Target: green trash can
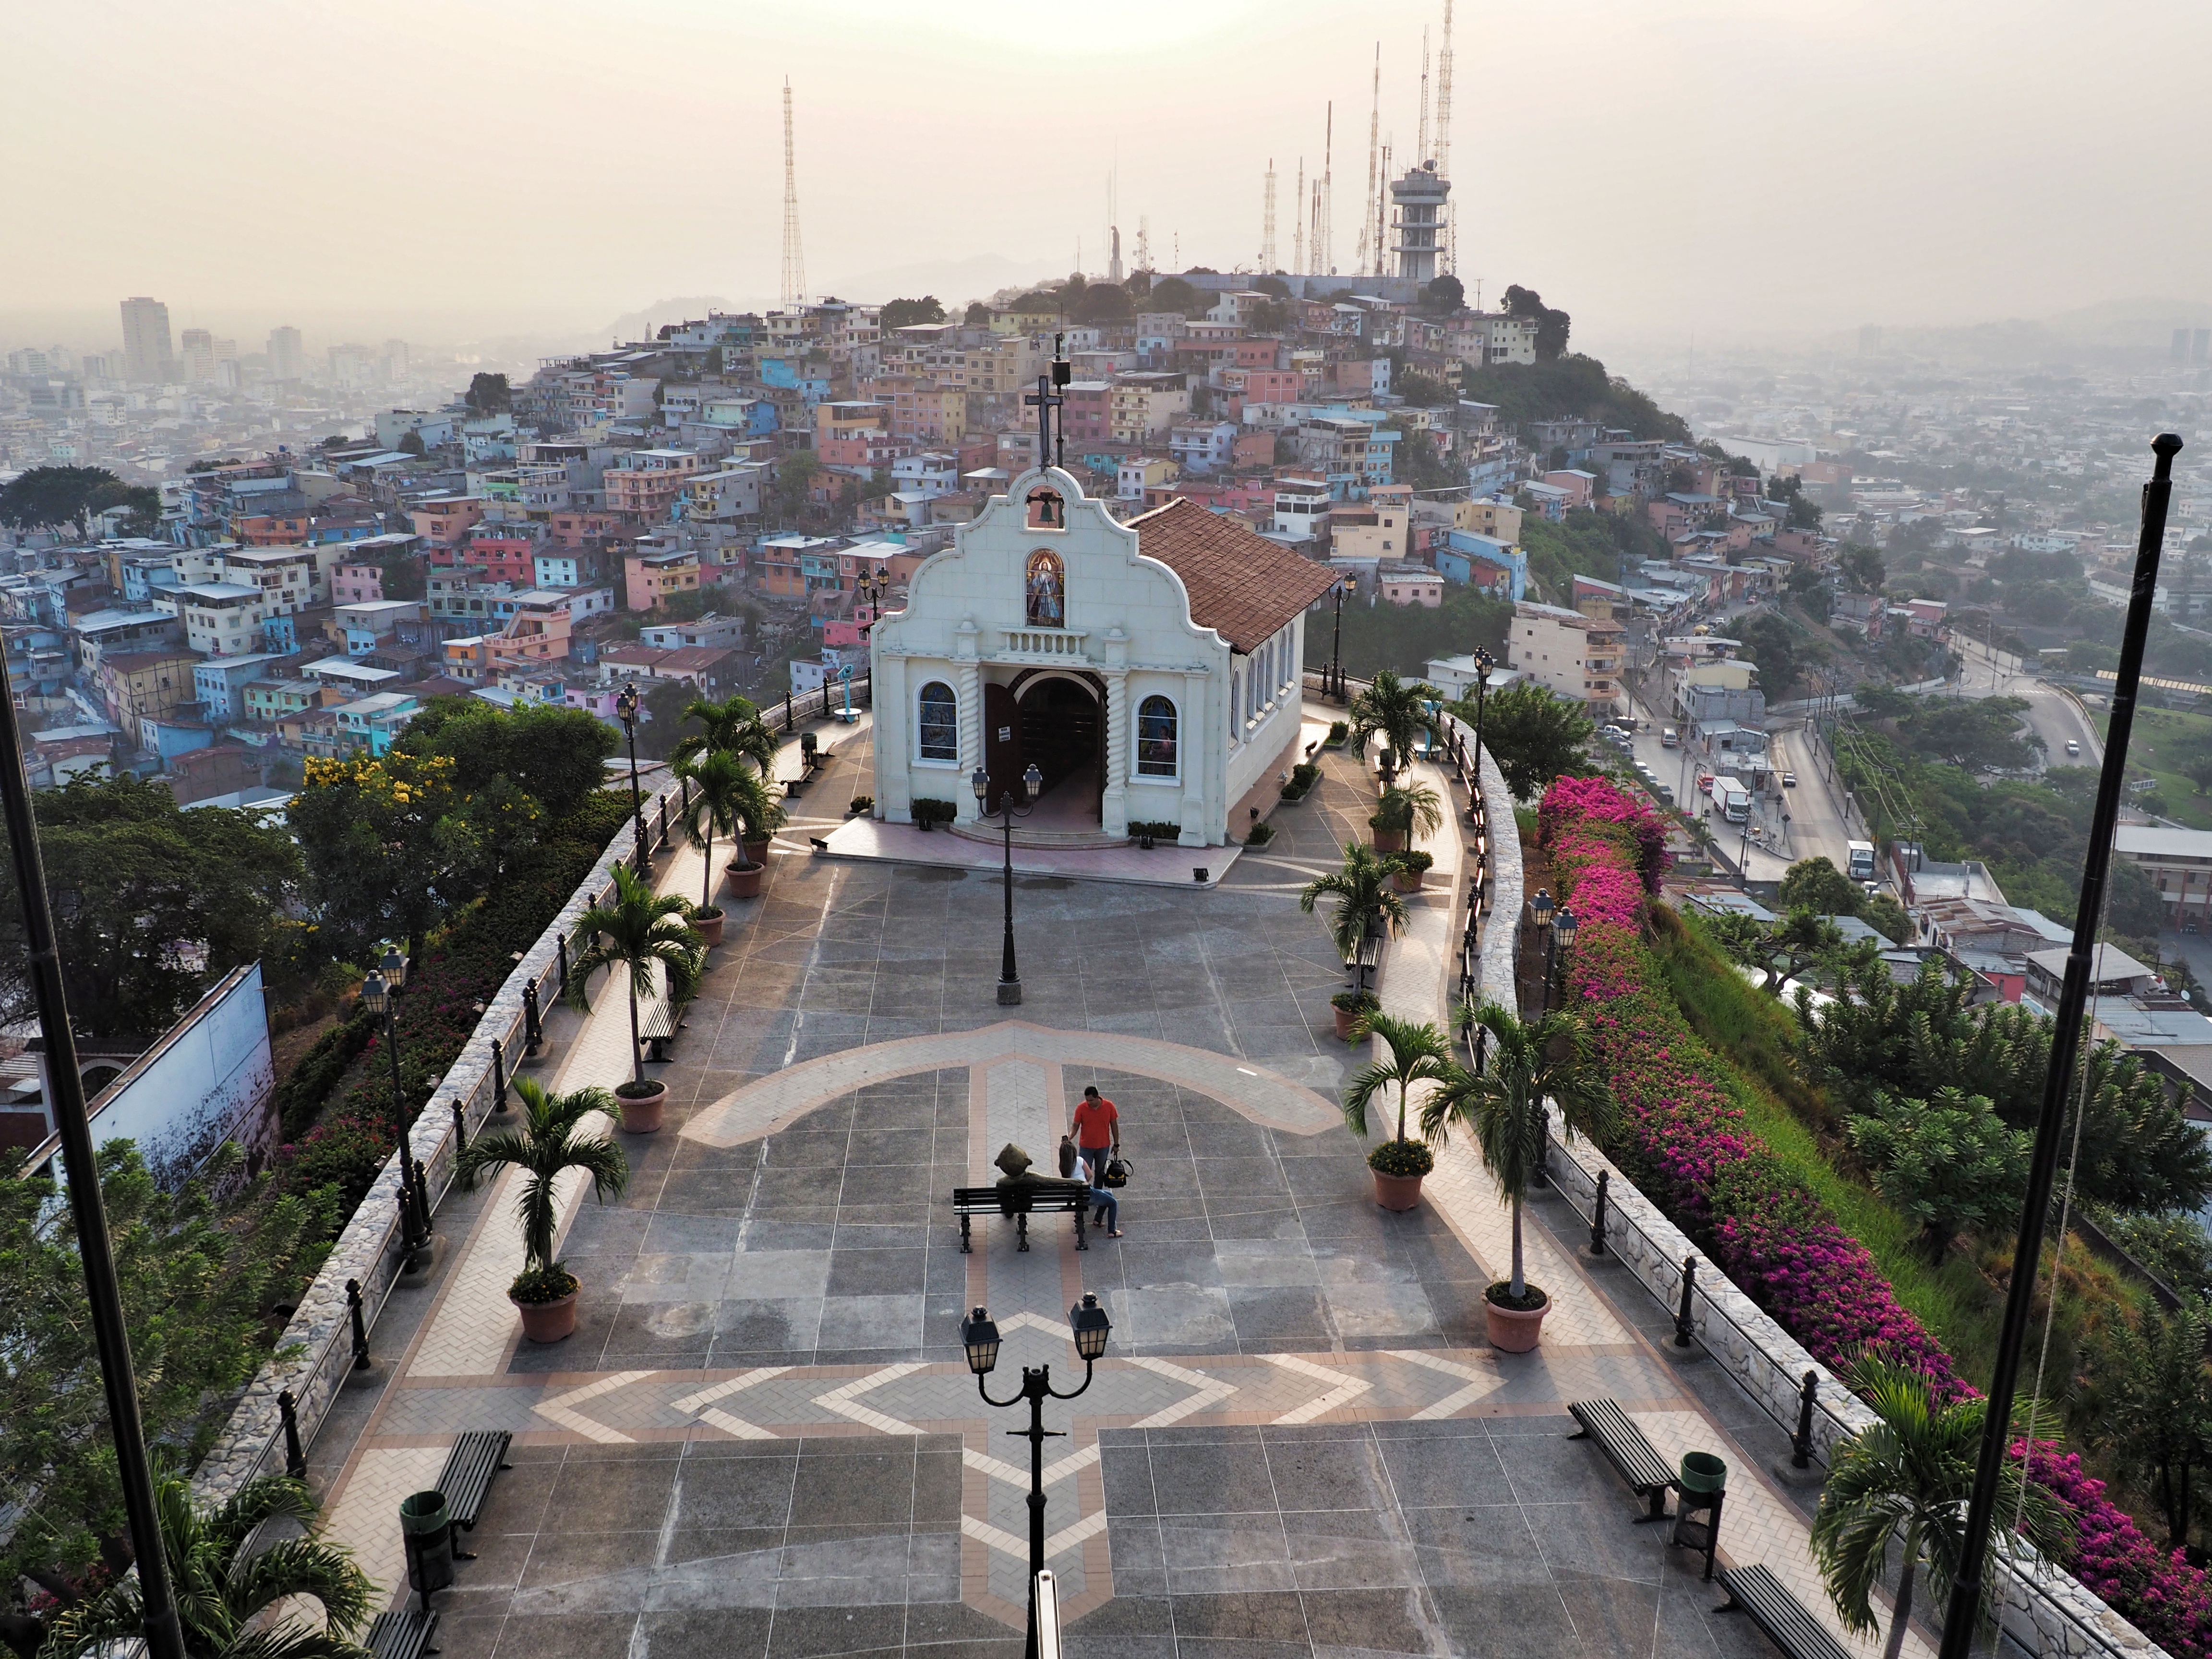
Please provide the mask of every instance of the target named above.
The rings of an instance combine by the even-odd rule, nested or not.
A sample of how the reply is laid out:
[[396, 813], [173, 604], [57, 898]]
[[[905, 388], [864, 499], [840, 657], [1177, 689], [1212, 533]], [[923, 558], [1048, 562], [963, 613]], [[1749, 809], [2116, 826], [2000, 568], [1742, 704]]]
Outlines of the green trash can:
[[422, 1595], [424, 1610], [428, 1612], [429, 1594], [450, 1587], [455, 1580], [454, 1551], [450, 1512], [444, 1494], [434, 1490], [418, 1492], [401, 1500], [399, 1519], [405, 1551], [409, 1586]]
[[1727, 1472], [1725, 1461], [1711, 1454], [1692, 1451], [1682, 1455], [1678, 1478], [1674, 1544], [1701, 1553], [1705, 1558], [1704, 1577], [1710, 1582], [1714, 1571]]
[[1727, 1466], [1723, 1459], [1711, 1454], [1692, 1451], [1684, 1454], [1680, 1461], [1680, 1484], [1684, 1492], [1702, 1495], [1723, 1492], [1726, 1485]]

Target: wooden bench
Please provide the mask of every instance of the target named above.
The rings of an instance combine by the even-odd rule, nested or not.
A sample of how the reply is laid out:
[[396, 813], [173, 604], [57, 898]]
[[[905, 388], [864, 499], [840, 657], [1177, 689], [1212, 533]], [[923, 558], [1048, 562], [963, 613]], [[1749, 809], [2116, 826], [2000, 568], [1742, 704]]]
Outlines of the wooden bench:
[[1353, 988], [1365, 989], [1369, 976], [1378, 965], [1382, 943], [1381, 935], [1370, 933], [1361, 939], [1353, 955], [1344, 962], [1344, 969], [1347, 975], [1355, 975]]
[[1729, 1598], [1718, 1612], [1744, 1612], [1775, 1646], [1792, 1659], [1850, 1659], [1847, 1650], [1764, 1565], [1722, 1568], [1719, 1578]]
[[1570, 1438], [1592, 1438], [1619, 1475], [1637, 1496], [1649, 1499], [1648, 1513], [1635, 1518], [1638, 1524], [1664, 1519], [1666, 1497], [1677, 1480], [1641, 1431], [1624, 1413], [1615, 1400], [1604, 1398], [1570, 1403], [1569, 1411], [1580, 1427]]
[[1048, 1189], [1018, 1196], [994, 1186], [955, 1188], [952, 1202], [960, 1220], [961, 1252], [971, 1253], [971, 1218], [979, 1215], [1012, 1216], [1017, 1223], [1018, 1251], [1030, 1250], [1027, 1221], [1030, 1213], [1073, 1213], [1076, 1249], [1087, 1250], [1085, 1223], [1093, 1201], [1087, 1192]]
[[373, 1621], [363, 1644], [379, 1659], [425, 1659], [441, 1651], [429, 1644], [441, 1615], [410, 1610], [382, 1613]]
[[666, 1063], [671, 1059], [667, 1050], [682, 1023], [683, 1007], [663, 993], [649, 1003], [641, 1024], [640, 1035], [647, 1046], [649, 1062], [656, 1064]]
[[[512, 1467], [504, 1461], [513, 1437], [509, 1431], [472, 1431], [459, 1436], [435, 1484], [435, 1490], [446, 1498], [452, 1524], [472, 1531], [497, 1474]], [[455, 1548], [456, 1559], [474, 1559], [474, 1555]]]

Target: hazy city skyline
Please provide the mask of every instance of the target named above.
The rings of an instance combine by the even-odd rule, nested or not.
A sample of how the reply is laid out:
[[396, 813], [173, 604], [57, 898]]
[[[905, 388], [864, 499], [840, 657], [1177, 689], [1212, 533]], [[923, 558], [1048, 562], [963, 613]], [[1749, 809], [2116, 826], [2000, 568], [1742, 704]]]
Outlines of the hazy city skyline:
[[[1326, 106], [1334, 100], [1335, 266], [1349, 273], [1365, 174], [1371, 53], [1382, 40], [1382, 129], [1399, 165], [1413, 159], [1422, 28], [1440, 46], [1443, 0], [1388, 0], [1358, 16], [1304, 0], [1193, 9], [1152, 0], [1097, 9], [849, 3], [791, 15], [756, 4], [672, 3], [641, 14], [552, 5], [529, 21], [474, 3], [313, 15], [224, 0], [179, 15], [127, 1], [21, 14], [13, 26], [24, 76], [7, 167], [21, 246], [38, 251], [0, 283], [0, 338], [118, 343], [118, 301], [141, 294], [167, 301], [175, 329], [205, 326], [255, 352], [280, 324], [305, 328], [312, 350], [342, 339], [582, 333], [675, 294], [775, 302], [781, 178], [780, 86], [792, 79], [810, 288], [858, 291], [873, 276], [978, 273], [971, 290], [1104, 263], [1106, 174], [1116, 166], [1125, 257], [1147, 220], [1156, 266], [1251, 264], [1260, 249], [1262, 170], [1275, 162], [1285, 265], [1296, 167], [1321, 167]], [[2142, 299], [2203, 305], [2212, 231], [2181, 207], [2208, 157], [2193, 94], [2212, 40], [2212, 11], [2170, 2], [2131, 9], [2124, 33], [2051, 3], [1927, 9], [1890, 0], [1776, 9], [1737, 0], [1641, 6], [1572, 3], [1510, 14], [1460, 5], [1452, 172], [1463, 277], [1535, 286], [1569, 307], [1590, 337], [1968, 323]]]

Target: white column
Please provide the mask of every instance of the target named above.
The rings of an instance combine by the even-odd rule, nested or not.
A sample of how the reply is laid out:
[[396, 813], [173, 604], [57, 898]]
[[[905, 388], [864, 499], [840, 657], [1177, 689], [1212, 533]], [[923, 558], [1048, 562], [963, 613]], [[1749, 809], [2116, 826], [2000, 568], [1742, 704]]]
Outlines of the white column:
[[955, 689], [958, 698], [960, 761], [958, 775], [952, 780], [951, 793], [958, 822], [973, 821], [978, 809], [969, 781], [973, 771], [982, 764], [982, 695], [979, 666], [973, 659], [961, 661], [955, 667]]
[[[1185, 680], [1180, 846], [1203, 847], [1212, 840], [1209, 826], [1224, 819], [1226, 807], [1215, 805], [1215, 797], [1224, 782], [1229, 744], [1217, 744], [1212, 738], [1222, 730], [1224, 710], [1208, 696], [1216, 685], [1215, 676], [1203, 670], [1187, 671]], [[1193, 731], [1207, 734], [1194, 753], [1188, 737]], [[1225, 678], [1220, 683], [1233, 703], [1235, 680]]]
[[1104, 672], [1107, 690], [1104, 710], [1106, 726], [1106, 781], [1102, 799], [1102, 831], [1111, 836], [1126, 835], [1127, 823], [1127, 781], [1130, 768], [1130, 712], [1128, 705], [1126, 670], [1109, 667]]
[[872, 669], [874, 791], [876, 804], [872, 816], [879, 821], [910, 822], [910, 743], [915, 721], [905, 657], [879, 653]]

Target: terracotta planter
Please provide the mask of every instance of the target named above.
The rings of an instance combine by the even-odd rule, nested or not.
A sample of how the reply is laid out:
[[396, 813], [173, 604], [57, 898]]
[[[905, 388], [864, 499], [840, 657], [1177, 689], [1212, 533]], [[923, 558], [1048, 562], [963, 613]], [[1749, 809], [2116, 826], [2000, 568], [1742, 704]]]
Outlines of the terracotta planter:
[[557, 1301], [544, 1303], [514, 1303], [520, 1315], [524, 1337], [533, 1343], [550, 1344], [564, 1340], [574, 1334], [577, 1322], [578, 1291], [574, 1291]]
[[1371, 831], [1372, 849], [1378, 854], [1391, 854], [1404, 850], [1404, 837], [1402, 832], [1376, 829]]
[[648, 1095], [633, 1096], [617, 1091], [623, 1133], [635, 1134], [656, 1133], [662, 1126], [667, 1091], [665, 1085], [656, 1082], [651, 1085], [653, 1091]]
[[1419, 1175], [1407, 1176], [1391, 1176], [1370, 1170], [1374, 1182], [1377, 1204], [1382, 1208], [1400, 1212], [1407, 1212], [1419, 1206], [1423, 1177]]
[[741, 844], [745, 862], [755, 865], [763, 865], [773, 837], [744, 840]]
[[759, 896], [764, 874], [764, 865], [757, 861], [731, 865], [726, 866], [726, 888], [730, 896], [738, 899], [750, 899]]
[[1354, 1026], [1364, 1015], [1360, 1012], [1333, 1006], [1335, 1031], [1338, 1039], [1349, 1042], [1352, 1038]]
[[1421, 890], [1425, 881], [1425, 872], [1409, 872], [1401, 871], [1393, 872], [1393, 880], [1395, 890], [1402, 893], [1410, 893]]
[[691, 926], [699, 933], [705, 945], [711, 948], [722, 944], [726, 916], [720, 908], [696, 911], [691, 918]]
[[1548, 1298], [1543, 1306], [1525, 1312], [1504, 1308], [1486, 1298], [1485, 1304], [1486, 1335], [1492, 1347], [1509, 1352], [1528, 1352], [1538, 1347], [1541, 1324], [1550, 1308]]

